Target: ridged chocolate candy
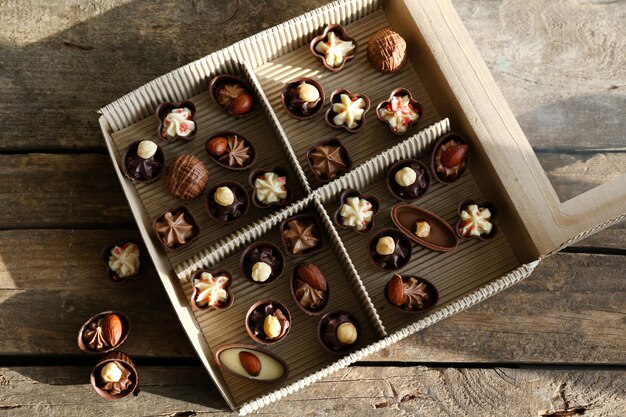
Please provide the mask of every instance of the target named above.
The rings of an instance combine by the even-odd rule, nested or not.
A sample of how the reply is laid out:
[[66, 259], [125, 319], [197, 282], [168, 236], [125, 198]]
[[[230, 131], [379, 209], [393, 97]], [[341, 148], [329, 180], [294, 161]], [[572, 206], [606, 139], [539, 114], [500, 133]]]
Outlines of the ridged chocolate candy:
[[182, 200], [192, 200], [201, 195], [204, 191], [208, 182], [208, 172], [201, 160], [192, 155], [181, 155], [175, 159], [168, 165], [166, 175], [166, 186], [169, 193], [176, 198]]
[[388, 28], [384, 28], [372, 34], [368, 42], [367, 53], [367, 58], [370, 64], [378, 71], [382, 73], [393, 73], [398, 72], [407, 64], [406, 44], [405, 40], [396, 32]]

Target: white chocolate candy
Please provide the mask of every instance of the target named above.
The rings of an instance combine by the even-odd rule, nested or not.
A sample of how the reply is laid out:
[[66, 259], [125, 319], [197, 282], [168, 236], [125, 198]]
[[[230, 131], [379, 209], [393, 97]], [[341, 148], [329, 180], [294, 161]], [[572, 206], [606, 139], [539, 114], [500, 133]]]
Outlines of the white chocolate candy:
[[378, 240], [376, 247], [376, 252], [381, 255], [388, 255], [392, 254], [395, 250], [395, 244], [394, 239], [388, 236], [384, 236]]
[[163, 122], [163, 133], [167, 136], [172, 138], [178, 136], [185, 137], [191, 135], [195, 129], [195, 123], [191, 120], [192, 116], [191, 110], [187, 108], [175, 108], [166, 116]]
[[430, 235], [431, 227], [428, 221], [419, 221], [417, 222], [416, 223], [416, 227], [415, 234], [417, 237], [424, 238], [429, 236]]
[[405, 187], [409, 186], [415, 183], [417, 178], [417, 174], [415, 170], [409, 167], [405, 167], [396, 172], [395, 176], [395, 180], [398, 185]]
[[419, 118], [419, 115], [412, 106], [408, 95], [406, 96], [394, 96], [386, 107], [379, 110], [379, 115], [388, 122], [391, 129], [395, 132], [404, 133], [408, 130], [409, 126]]
[[287, 197], [286, 180], [285, 176], [279, 177], [275, 172], [266, 172], [265, 174], [255, 179], [256, 197], [260, 202], [267, 205], [279, 202]]
[[100, 373], [102, 378], [104, 382], [112, 383], [119, 382], [122, 377], [122, 371], [115, 362], [109, 362], [103, 366]]
[[215, 277], [210, 273], [206, 272], [202, 272], [199, 280], [194, 281], [194, 285], [197, 291], [196, 302], [197, 304], [202, 305], [206, 304], [209, 306], [214, 307], [220, 304], [228, 301], [229, 296], [227, 290], [229, 279], [226, 275], [220, 275]]
[[214, 199], [216, 203], [224, 207], [229, 206], [233, 203], [235, 198], [234, 194], [231, 189], [225, 186], [221, 186], [223, 187], [218, 187], [214, 194]]
[[358, 126], [358, 122], [361, 121], [367, 104], [363, 98], [359, 98], [353, 101], [348, 94], [340, 94], [340, 103], [332, 103], [332, 111], [336, 114], [333, 118], [333, 123], [338, 126], [345, 125], [350, 129], [354, 129]]
[[351, 345], [355, 343], [358, 335], [357, 330], [353, 323], [349, 322], [344, 322], [338, 326], [337, 331], [337, 338], [340, 343], [347, 345]]
[[140, 251], [138, 246], [133, 243], [127, 243], [120, 247], [116, 246], [111, 250], [108, 263], [109, 269], [122, 278], [133, 276], [138, 273], [140, 266]]
[[327, 41], [322, 41], [316, 44], [315, 49], [316, 51], [325, 55], [326, 64], [331, 67], [337, 67], [341, 65], [345, 59], [356, 47], [352, 41], [345, 41], [339, 38], [333, 31], [328, 32]]
[[264, 262], [258, 262], [253, 265], [252, 269], [251, 274], [252, 279], [257, 282], [265, 282], [271, 276], [272, 270], [271, 266]]
[[492, 227], [490, 210], [488, 208], [484, 207], [479, 208], [476, 204], [472, 204], [462, 211], [461, 214], [462, 223], [461, 232], [464, 236], [478, 236], [491, 233]]
[[360, 231], [366, 229], [371, 222], [373, 217], [373, 212], [371, 203], [368, 200], [357, 197], [349, 197], [341, 208], [340, 215], [342, 219], [342, 224], [345, 226], [352, 227]]
[[300, 99], [309, 102], [314, 102], [320, 98], [320, 94], [317, 88], [314, 86], [305, 82], [303, 82], [297, 86], [297, 92]]
[[[283, 377], [287, 372], [285, 366], [274, 356], [256, 349], [239, 347], [232, 347], [226, 349], [219, 353], [219, 360], [223, 366], [236, 375], [243, 378], [269, 382], [277, 380]], [[239, 352], [246, 352], [255, 355], [261, 364], [260, 372], [257, 376], [253, 376], [248, 373], [242, 365], [239, 356]]]
[[138, 144], [137, 151], [138, 156], [144, 159], [148, 159], [152, 157], [156, 152], [158, 148], [157, 144], [149, 140], [143, 140]]

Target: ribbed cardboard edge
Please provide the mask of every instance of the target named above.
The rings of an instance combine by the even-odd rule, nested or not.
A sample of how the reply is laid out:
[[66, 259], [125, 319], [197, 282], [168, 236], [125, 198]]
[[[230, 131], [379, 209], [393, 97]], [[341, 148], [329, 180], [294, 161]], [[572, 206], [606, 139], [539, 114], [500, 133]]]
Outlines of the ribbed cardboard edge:
[[447, 306], [437, 310], [420, 320], [404, 328], [381, 340], [361, 349], [325, 368], [288, 386], [265, 395], [242, 405], [239, 409], [239, 414], [243, 416], [255, 411], [262, 407], [274, 402], [307, 386], [351, 364], [383, 349], [399, 341], [440, 321], [469, 308], [508, 288], [529, 276], [536, 267], [539, 261], [534, 262], [520, 266], [512, 272], [493, 282], [484, 286], [468, 295]]
[[149, 82], [99, 110], [106, 119], [113, 132], [118, 131], [153, 114], [158, 104], [164, 101], [177, 101], [194, 96], [207, 89], [210, 78], [221, 72], [240, 72], [242, 63], [248, 62], [251, 68], [255, 68], [271, 60], [308, 43], [315, 33], [325, 25], [331, 23], [347, 24], [371, 13], [380, 7], [382, 0], [339, 0], [290, 20], [245, 39], [188, 64]]
[[319, 197], [322, 202], [326, 203], [337, 196], [337, 194], [347, 188], [353, 188], [360, 189], [365, 187], [384, 173], [391, 163], [401, 159], [410, 158], [422, 158], [437, 138], [450, 131], [450, 124], [449, 119], [445, 118], [438, 122], [433, 124], [425, 129], [374, 157], [365, 162], [345, 175], [337, 179], [314, 191], [313, 194]]
[[[253, 71], [252, 67], [244, 60], [243, 66], [243, 70], [251, 84], [252, 88], [255, 90], [256, 96], [260, 98], [267, 117], [270, 119], [272, 127], [276, 134], [280, 139], [281, 146], [288, 157], [290, 163], [296, 174], [301, 185], [304, 187], [306, 194], [311, 194], [311, 188], [304, 172], [283, 128], [266, 95], [262, 88], [260, 83]], [[273, 167], [264, 167], [270, 169]]]

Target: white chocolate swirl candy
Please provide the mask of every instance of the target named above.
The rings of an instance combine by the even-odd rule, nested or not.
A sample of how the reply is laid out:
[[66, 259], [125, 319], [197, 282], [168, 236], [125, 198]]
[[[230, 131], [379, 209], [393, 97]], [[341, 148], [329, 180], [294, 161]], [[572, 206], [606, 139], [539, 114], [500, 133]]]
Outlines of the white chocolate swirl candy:
[[332, 110], [335, 114], [333, 118], [333, 123], [338, 126], [342, 125], [346, 125], [349, 129], [353, 129], [357, 127], [363, 116], [365, 108], [367, 105], [366, 101], [360, 97], [353, 101], [348, 94], [340, 94], [340, 103], [333, 103]]
[[229, 279], [226, 275], [219, 275], [215, 277], [211, 274], [207, 272], [202, 272], [199, 280], [195, 281], [194, 285], [197, 290], [196, 303], [200, 305], [206, 305], [213, 307], [228, 301], [229, 295], [226, 289], [228, 285]]
[[419, 117], [419, 115], [412, 106], [408, 95], [404, 96], [394, 96], [386, 107], [379, 110], [380, 116], [387, 121], [394, 132], [402, 133], [406, 132], [411, 123], [416, 121]]
[[183, 108], [175, 108], [165, 117], [162, 130], [165, 135], [169, 137], [174, 137], [178, 136], [185, 137], [191, 135], [195, 130], [195, 124], [192, 120], [192, 111], [185, 107]]
[[255, 178], [256, 197], [260, 202], [267, 205], [279, 202], [287, 197], [286, 180], [284, 176], [279, 176], [273, 172], [267, 172], [261, 176]]
[[328, 33], [327, 41], [320, 41], [315, 47], [316, 51], [325, 55], [325, 61], [328, 66], [333, 67], [339, 67], [347, 56], [356, 48], [352, 41], [345, 41], [339, 38], [333, 31]]
[[491, 233], [492, 228], [491, 217], [491, 211], [487, 208], [480, 208], [475, 204], [471, 204], [466, 209], [461, 212], [461, 233], [465, 236], [479, 236]]
[[116, 246], [111, 250], [108, 265], [110, 269], [121, 278], [133, 276], [138, 273], [140, 266], [140, 254], [139, 247], [133, 243], [127, 243], [120, 247]]
[[366, 229], [373, 218], [372, 204], [368, 200], [357, 197], [349, 197], [341, 208], [340, 215], [342, 219], [342, 224], [345, 226], [352, 227], [360, 231]]

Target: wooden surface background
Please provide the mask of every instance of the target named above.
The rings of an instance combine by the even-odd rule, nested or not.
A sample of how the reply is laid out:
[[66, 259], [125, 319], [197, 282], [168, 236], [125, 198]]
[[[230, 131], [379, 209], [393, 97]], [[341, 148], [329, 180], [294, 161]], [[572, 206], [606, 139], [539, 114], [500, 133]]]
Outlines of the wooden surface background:
[[[137, 282], [113, 283], [104, 279], [99, 251], [111, 242], [136, 235], [134, 222], [111, 167], [97, 123], [96, 109], [161, 74], [322, 4], [327, 1], [213, 0], [159, 1], [105, 0], [97, 1], [0, 1], [0, 167], [0, 415], [32, 416], [133, 415], [174, 416], [231, 415], [191, 349], [153, 270]], [[543, 262], [531, 277], [486, 302], [407, 339], [389, 349], [262, 410], [261, 414], [299, 416], [345, 415], [504, 416], [568, 415], [626, 416], [626, 225], [622, 222]], [[626, 5], [625, 1], [452, 0], [539, 157], [562, 201], [626, 172], [625, 118], [626, 100]], [[80, 354], [74, 342], [78, 328], [91, 314], [108, 309], [122, 309], [133, 319], [133, 331], [124, 348], [140, 367], [142, 392], [137, 398], [108, 403], [93, 393], [87, 381], [94, 359]]]

